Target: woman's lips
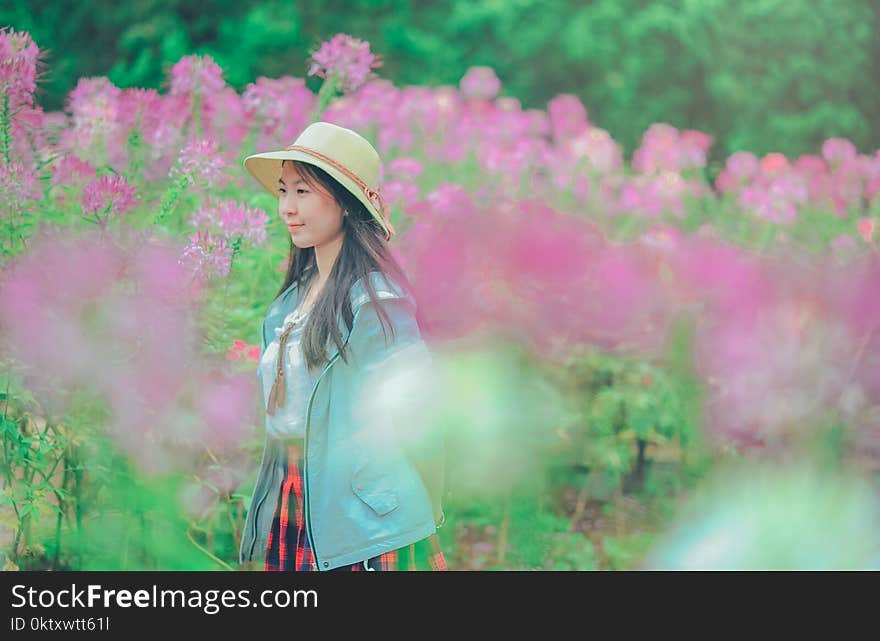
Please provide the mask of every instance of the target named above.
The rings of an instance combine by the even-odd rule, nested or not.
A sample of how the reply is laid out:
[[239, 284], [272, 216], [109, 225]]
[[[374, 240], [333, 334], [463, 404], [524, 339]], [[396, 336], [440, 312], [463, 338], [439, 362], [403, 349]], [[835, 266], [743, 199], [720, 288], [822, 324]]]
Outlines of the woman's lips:
[[289, 224], [288, 226], [287, 224], [289, 231], [294, 231], [299, 229], [305, 225], [303, 224]]

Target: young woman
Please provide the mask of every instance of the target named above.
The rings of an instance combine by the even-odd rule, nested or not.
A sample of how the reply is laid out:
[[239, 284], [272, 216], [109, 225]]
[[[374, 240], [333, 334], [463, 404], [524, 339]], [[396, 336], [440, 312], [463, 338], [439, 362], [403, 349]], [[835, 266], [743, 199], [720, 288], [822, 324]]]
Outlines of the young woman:
[[420, 335], [415, 301], [405, 275], [390, 253], [388, 242], [394, 233], [377, 188], [381, 162], [376, 150], [355, 131], [318, 121], [305, 129], [292, 146], [247, 157], [244, 167], [278, 200], [279, 216], [292, 238], [286, 279], [263, 321], [261, 361], [257, 370], [266, 410], [266, 443], [241, 542], [241, 563], [262, 562], [269, 571], [447, 569], [435, 532], [442, 523], [443, 439], [432, 432], [429, 418], [412, 411], [411, 398], [402, 404], [394, 388], [430, 375], [430, 356]]

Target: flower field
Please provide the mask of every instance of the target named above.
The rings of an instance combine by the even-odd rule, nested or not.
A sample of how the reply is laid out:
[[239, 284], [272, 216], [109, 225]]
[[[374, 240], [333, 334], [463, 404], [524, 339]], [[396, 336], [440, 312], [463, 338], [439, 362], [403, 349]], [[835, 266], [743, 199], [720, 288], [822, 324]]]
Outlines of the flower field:
[[242, 170], [245, 156], [290, 144], [305, 126], [319, 119], [355, 129], [373, 142], [385, 162], [380, 187], [398, 234], [391, 244], [416, 288], [427, 340], [442, 371], [429, 420], [445, 432], [448, 450], [446, 524], [439, 532], [451, 569], [880, 568], [880, 150], [861, 154], [850, 140], [831, 137], [809, 155], [732, 153], [717, 172], [707, 163], [713, 136], [655, 122], [630, 157], [572, 93], [556, 95], [541, 109], [524, 109], [489, 67], [471, 67], [456, 86], [398, 86], [381, 75], [382, 61], [364, 41], [340, 33], [313, 52], [305, 74], [323, 79], [317, 94], [299, 77], [259, 78], [239, 94], [210, 56], [185, 56], [170, 68], [165, 89], [116, 88], [106, 77], [81, 77], [61, 112], [44, 112], [34, 95], [45, 70], [40, 46], [26, 31], [0, 29], [0, 392], [2, 399], [0, 470], [0, 564], [6, 569], [233, 570], [264, 437], [256, 375], [262, 319], [284, 278], [289, 241], [273, 198]]

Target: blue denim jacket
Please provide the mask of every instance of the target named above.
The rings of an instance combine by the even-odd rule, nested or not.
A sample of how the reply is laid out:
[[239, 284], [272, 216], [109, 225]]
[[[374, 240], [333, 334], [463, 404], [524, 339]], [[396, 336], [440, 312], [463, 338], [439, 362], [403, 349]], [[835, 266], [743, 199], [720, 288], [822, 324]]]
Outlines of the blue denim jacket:
[[[412, 411], [401, 412], [373, 401], [383, 382], [431, 375], [431, 357], [421, 337], [415, 317], [415, 301], [392, 280], [378, 271], [368, 275], [383, 307], [392, 321], [395, 336], [386, 338], [374, 305], [360, 279], [350, 292], [354, 318], [351, 333], [342, 320], [339, 327], [347, 348], [345, 363], [333, 342], [328, 362], [317, 379], [309, 399], [304, 450], [304, 505], [310, 546], [315, 556], [315, 570], [329, 570], [368, 559], [428, 537], [436, 531], [432, 500], [412, 457], [423, 455], [442, 466], [442, 438], [430, 432], [427, 416], [421, 422]], [[262, 562], [284, 472], [285, 444], [267, 436], [260, 467], [242, 537], [240, 552], [240, 562]], [[272, 303], [263, 322], [261, 353], [297, 302], [297, 288], [293, 284]], [[398, 372], [408, 371], [402, 379]]]

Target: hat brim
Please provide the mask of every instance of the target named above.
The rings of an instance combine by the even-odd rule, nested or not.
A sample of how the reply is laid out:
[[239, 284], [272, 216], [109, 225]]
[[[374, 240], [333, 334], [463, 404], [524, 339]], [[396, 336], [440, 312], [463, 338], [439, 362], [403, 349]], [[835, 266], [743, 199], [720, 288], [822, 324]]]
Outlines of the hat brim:
[[302, 162], [319, 167], [324, 170], [355, 196], [367, 209], [379, 224], [388, 239], [391, 236], [381, 214], [375, 205], [369, 199], [357, 183], [333, 166], [303, 152], [292, 150], [280, 150], [250, 155], [244, 161], [244, 167], [263, 187], [278, 200], [278, 181], [281, 175], [283, 160], [290, 160]]

